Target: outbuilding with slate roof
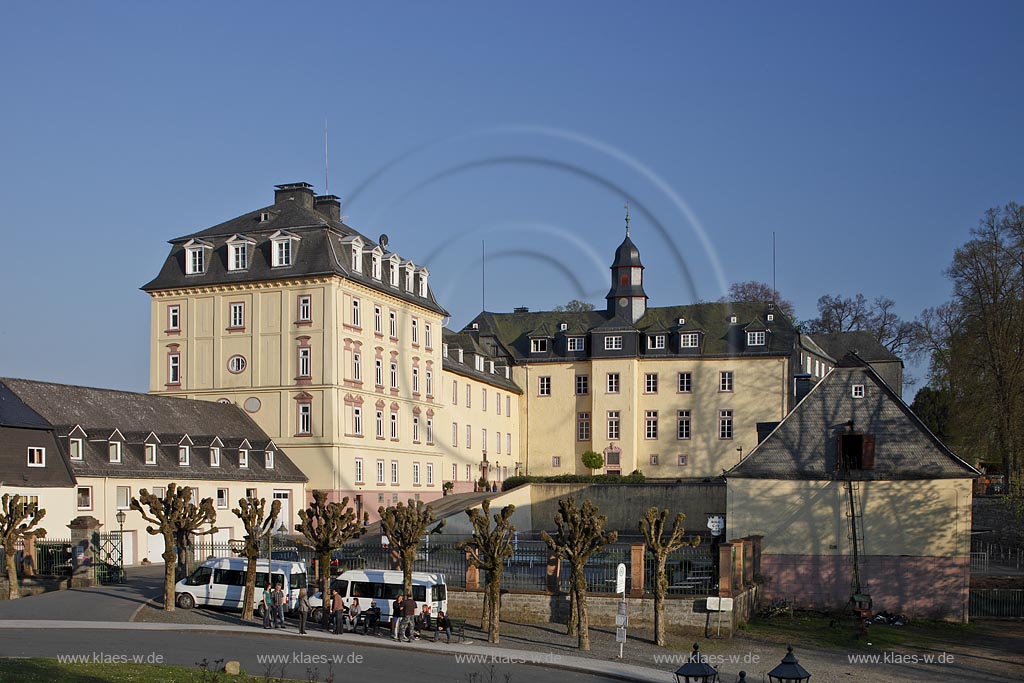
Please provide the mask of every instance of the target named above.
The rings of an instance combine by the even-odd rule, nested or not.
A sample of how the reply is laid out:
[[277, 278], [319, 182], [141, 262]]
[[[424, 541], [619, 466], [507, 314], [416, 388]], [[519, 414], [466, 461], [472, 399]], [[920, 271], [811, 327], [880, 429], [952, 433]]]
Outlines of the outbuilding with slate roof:
[[757, 447], [727, 473], [727, 524], [729, 538], [763, 535], [761, 565], [765, 600], [786, 599], [799, 608], [836, 609], [844, 607], [855, 593], [870, 595], [875, 610], [958, 620], [967, 620], [972, 482], [979, 472], [954, 454], [936, 438], [867, 361], [849, 353], [830, 371]]
[[[220, 544], [244, 536], [244, 528], [230, 511], [240, 498], [250, 495], [283, 502], [278, 528], [293, 533], [298, 506], [305, 503], [306, 476], [244, 411], [235, 405], [93, 388], [5, 378], [0, 380], [0, 420], [3, 429], [17, 430], [20, 440], [5, 437], [2, 448], [2, 472], [26, 458], [20, 442], [30, 438], [39, 440], [45, 450], [46, 468], [27, 467], [25, 483], [34, 486], [41, 506], [47, 509], [47, 523], [53, 525], [50, 536], [63, 536], [66, 524], [79, 514], [98, 518], [104, 532], [117, 531], [116, 512], [127, 511], [124, 533], [125, 563], [162, 562], [162, 537], [149, 535], [139, 513], [130, 510], [130, 501], [142, 489], [160, 492], [171, 482], [194, 488], [197, 497], [214, 499], [218, 531], [211, 540]], [[11, 480], [5, 486], [25, 487]]]

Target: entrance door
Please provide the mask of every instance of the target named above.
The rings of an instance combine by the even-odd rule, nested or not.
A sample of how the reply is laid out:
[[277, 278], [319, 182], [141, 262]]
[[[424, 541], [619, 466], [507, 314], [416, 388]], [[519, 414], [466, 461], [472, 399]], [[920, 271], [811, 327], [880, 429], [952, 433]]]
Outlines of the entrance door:
[[290, 513], [290, 491], [286, 490], [275, 490], [273, 493], [273, 499], [281, 502], [281, 510], [273, 531], [276, 533], [290, 533], [292, 528]]
[[162, 556], [164, 552], [164, 539], [161, 534], [153, 535], [147, 533], [147, 549], [146, 558], [152, 563], [162, 564], [164, 561]]
[[123, 532], [122, 539], [122, 563], [126, 566], [133, 565], [135, 562], [135, 532], [133, 531]]

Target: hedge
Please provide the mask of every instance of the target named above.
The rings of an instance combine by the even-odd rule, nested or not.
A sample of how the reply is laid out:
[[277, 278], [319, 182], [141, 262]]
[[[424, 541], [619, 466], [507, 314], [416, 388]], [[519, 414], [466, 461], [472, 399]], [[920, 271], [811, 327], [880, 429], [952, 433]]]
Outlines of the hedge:
[[502, 491], [508, 491], [525, 484], [534, 483], [592, 483], [596, 484], [605, 483], [642, 483], [647, 479], [640, 470], [636, 470], [628, 475], [605, 474], [595, 475], [569, 474], [546, 476], [511, 476], [502, 483]]

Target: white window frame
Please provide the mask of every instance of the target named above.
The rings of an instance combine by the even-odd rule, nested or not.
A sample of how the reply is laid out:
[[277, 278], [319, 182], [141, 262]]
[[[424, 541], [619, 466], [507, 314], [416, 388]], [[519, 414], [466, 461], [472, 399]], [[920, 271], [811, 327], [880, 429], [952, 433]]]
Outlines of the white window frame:
[[691, 437], [691, 411], [687, 409], [683, 410], [677, 410], [677, 425], [676, 436], [677, 440], [689, 440]]
[[168, 305], [168, 331], [180, 331], [181, 327], [180, 320], [181, 322], [180, 313], [180, 305]]
[[508, 455], [512, 455], [512, 450], [511, 446], [512, 442], [512, 437], [511, 433], [506, 433], [506, 452]]
[[577, 441], [583, 442], [591, 440], [591, 412], [577, 412]]
[[168, 384], [176, 385], [181, 383], [181, 362], [179, 353], [170, 353], [168, 356]]
[[244, 242], [228, 244], [229, 249], [228, 270], [232, 272], [246, 270], [248, 267], [248, 244]]
[[239, 463], [239, 468], [246, 469], [249, 467], [249, 449], [239, 449], [238, 453]]
[[359, 436], [363, 435], [363, 431], [362, 408], [354, 405], [352, 413], [352, 424], [353, 434]]
[[45, 467], [46, 461], [46, 451], [45, 447], [29, 446], [27, 449], [27, 467], [41, 468]]
[[766, 331], [747, 331], [747, 346], [764, 346], [766, 343]]
[[244, 302], [231, 302], [229, 305], [229, 328], [245, 328], [245, 306]]
[[305, 379], [311, 378], [311, 348], [307, 346], [298, 348], [298, 368], [297, 377]]
[[353, 381], [360, 382], [362, 381], [361, 366], [361, 353], [355, 350], [352, 355], [352, 375]]
[[375, 360], [375, 385], [378, 387], [384, 387], [383, 361], [380, 357]]
[[686, 371], [688, 372], [679, 372], [677, 376], [677, 393], [692, 393], [693, 387], [692, 376], [692, 372]]
[[719, 411], [719, 440], [731, 440], [734, 436], [734, 413], [732, 409], [723, 409]]
[[420, 463], [414, 461], [412, 472], [412, 482], [414, 486], [420, 486]]
[[398, 365], [396, 361], [391, 361], [389, 367], [390, 389], [399, 389], [398, 378]]
[[[80, 486], [82, 485], [76, 487], [76, 509], [80, 511], [93, 509], [93, 486]], [[81, 496], [83, 492], [87, 492], [87, 505], [81, 505]]]
[[122, 463], [122, 444], [118, 441], [110, 441], [108, 444], [108, 461], [111, 463]]
[[433, 375], [432, 370], [427, 369], [425, 372], [426, 393], [427, 397], [433, 397]]
[[411, 423], [412, 431], [412, 439], [414, 443], [418, 443], [420, 440], [420, 423], [419, 416], [413, 414]]
[[538, 379], [538, 396], [551, 396], [551, 376], [540, 376]]
[[428, 349], [432, 349], [432, 327], [430, 323], [424, 323], [424, 346]]
[[312, 411], [310, 403], [300, 403], [298, 410], [298, 434], [305, 435], [312, 434]]
[[227, 509], [230, 504], [230, 497], [229, 488], [225, 487], [217, 487], [216, 492], [216, 509]]
[[418, 395], [420, 392], [420, 383], [419, 370], [416, 366], [411, 369], [412, 393]]
[[534, 338], [530, 340], [531, 344], [531, 353], [546, 353], [548, 349], [548, 340], [544, 338]]
[[606, 418], [606, 434], [608, 440], [619, 440], [621, 435], [620, 411], [616, 410], [611, 411], [607, 411]]
[[619, 394], [621, 389], [620, 379], [620, 375], [617, 371], [613, 373], [607, 373], [606, 378], [606, 393], [613, 394]]
[[83, 460], [83, 440], [80, 438], [69, 438], [69, 458], [74, 461], [79, 461]]
[[699, 348], [700, 334], [696, 332], [684, 332], [680, 334], [680, 348]]
[[472, 426], [468, 424], [466, 426], [466, 442], [465, 447], [468, 449], [472, 449]]
[[351, 323], [353, 327], [361, 328], [361, 304], [359, 298], [353, 298], [351, 302]]
[[385, 438], [384, 419], [384, 411], [379, 409], [375, 411], [375, 436], [380, 439]]
[[604, 337], [604, 350], [622, 350], [623, 346], [623, 337], [620, 335], [609, 335]]
[[654, 410], [645, 411], [645, 440], [658, 440], [658, 411]]
[[389, 331], [391, 339], [397, 339], [398, 337], [397, 313], [392, 309], [389, 313]]
[[851, 391], [851, 395], [853, 399], [861, 399], [865, 398], [865, 384], [856, 384], [852, 386]]
[[298, 322], [312, 322], [311, 301], [311, 295], [301, 295], [298, 299]]
[[287, 267], [293, 265], [293, 247], [291, 238], [280, 238], [272, 241], [273, 261], [273, 267]]
[[648, 350], [662, 350], [666, 348], [665, 339], [665, 335], [648, 335]]
[[553, 468], [557, 468], [561, 467], [561, 460], [560, 456], [552, 456], [552, 466]]
[[398, 412], [392, 411], [390, 414], [390, 438], [393, 440], [399, 440], [399, 431]]
[[434, 486], [434, 482], [433, 463], [426, 463], [425, 467], [426, 481], [426, 486]]
[[411, 318], [411, 342], [414, 346], [419, 344], [419, 333], [418, 320], [415, 318]]
[[355, 479], [355, 483], [360, 484], [364, 484], [364, 473], [363, 468], [364, 464], [362, 458], [355, 458], [354, 463]]
[[210, 448], [210, 467], [221, 467], [221, 449], [215, 446]]
[[391, 485], [398, 485], [400, 482], [400, 474], [399, 465], [398, 461], [392, 460], [391, 463]]
[[434, 442], [433, 437], [433, 427], [432, 418], [427, 417], [426, 422], [426, 443], [429, 445], [433, 445]]
[[730, 370], [725, 371], [720, 371], [720, 382], [719, 391], [727, 393], [734, 391], [734, 372]]
[[185, 467], [189, 466], [190, 460], [190, 446], [186, 444], [178, 445], [179, 466]]
[[271, 450], [266, 450], [264, 453], [265, 458], [264, 467], [265, 469], [270, 470], [274, 469], [275, 463], [275, 451]]
[[567, 337], [567, 351], [574, 352], [585, 351], [585, 344], [584, 337], [577, 336]]
[[205, 248], [200, 246], [195, 246], [186, 248], [186, 275], [196, 275], [205, 273]]
[[378, 485], [382, 485], [386, 484], [385, 460], [376, 460], [377, 482]]
[[374, 332], [377, 334], [383, 334], [382, 321], [382, 309], [380, 305], [374, 305]]
[[654, 394], [658, 393], [659, 377], [657, 373], [645, 373], [645, 393], [650, 394]]
[[377, 280], [382, 280], [382, 260], [380, 255], [374, 252], [371, 257], [372, 265], [372, 277]]

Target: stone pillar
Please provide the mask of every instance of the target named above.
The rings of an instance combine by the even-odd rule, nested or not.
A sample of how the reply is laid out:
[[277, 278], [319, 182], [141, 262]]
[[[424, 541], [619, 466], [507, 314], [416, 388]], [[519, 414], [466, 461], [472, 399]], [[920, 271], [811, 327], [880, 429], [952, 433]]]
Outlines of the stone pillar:
[[629, 595], [635, 598], [643, 597], [645, 586], [645, 559], [646, 545], [643, 543], [631, 543], [631, 558], [630, 562], [631, 574], [631, 589]]
[[90, 587], [95, 585], [94, 563], [97, 550], [93, 540], [102, 525], [97, 519], [91, 516], [78, 516], [68, 525], [73, 549], [72, 565], [73, 569], [69, 585], [73, 588]]
[[719, 597], [733, 597], [732, 575], [733, 571], [733, 547], [731, 543], [725, 542], [719, 544]]
[[743, 561], [744, 571], [744, 588], [753, 585], [753, 556], [754, 552], [753, 539], [749, 537], [744, 539], [744, 557]]
[[733, 539], [731, 542], [735, 551], [733, 555], [733, 589], [735, 593], [741, 593], [746, 583], [744, 571], [745, 569], [744, 561], [745, 553], [745, 543], [744, 539]]
[[22, 571], [23, 577], [30, 577], [34, 576], [35, 562], [35, 543], [36, 537], [33, 533], [23, 537], [23, 548]]
[[480, 590], [479, 572], [478, 568], [469, 563], [471, 553], [468, 549], [466, 552], [467, 562], [465, 578], [465, 588], [468, 590]]
[[557, 554], [549, 550], [547, 568], [547, 588], [550, 593], [558, 593], [560, 588], [560, 571], [561, 561]]
[[763, 542], [763, 535], [754, 535], [750, 537], [752, 552], [752, 568], [751, 566], [752, 578], [756, 581], [761, 575], [761, 558]]

